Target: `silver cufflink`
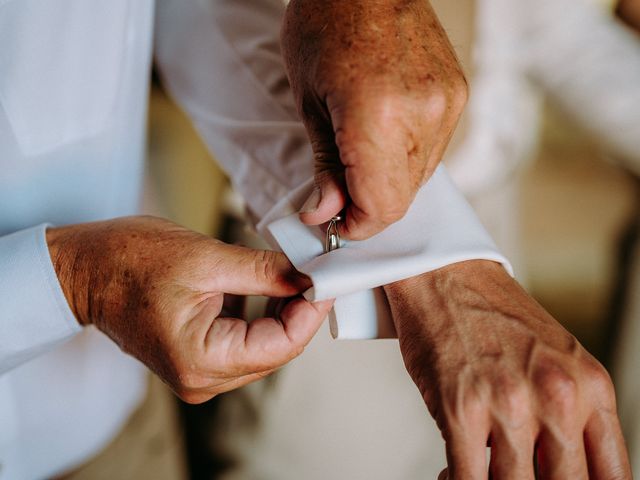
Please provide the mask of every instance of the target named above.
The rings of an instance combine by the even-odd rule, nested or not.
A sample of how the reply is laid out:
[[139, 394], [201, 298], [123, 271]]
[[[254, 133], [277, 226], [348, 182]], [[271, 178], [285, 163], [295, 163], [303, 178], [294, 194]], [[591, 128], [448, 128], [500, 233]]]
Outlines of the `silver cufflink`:
[[340, 248], [340, 238], [337, 224], [342, 218], [339, 216], [334, 216], [329, 222], [326, 233], [325, 244], [325, 253], [328, 253], [339, 248]]

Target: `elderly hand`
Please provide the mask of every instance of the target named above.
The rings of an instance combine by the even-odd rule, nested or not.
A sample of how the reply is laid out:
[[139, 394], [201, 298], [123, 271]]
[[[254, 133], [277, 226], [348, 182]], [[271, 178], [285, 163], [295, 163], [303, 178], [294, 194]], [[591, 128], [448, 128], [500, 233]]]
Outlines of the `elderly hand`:
[[340, 226], [342, 236], [353, 239], [365, 239], [379, 232], [405, 214], [419, 187], [427, 180], [438, 164], [451, 137], [466, 100], [466, 83], [450, 44], [427, 0], [348, 1], [334, 0], [319, 2], [311, 0], [291, 0], [286, 11], [281, 38], [282, 50], [292, 89], [300, 114], [308, 132], [315, 157], [316, 189], [301, 211], [301, 220], [308, 224], [322, 224], [346, 207], [346, 219]]
[[[421, 392], [445, 439], [448, 468], [440, 474], [441, 479], [488, 479], [488, 469], [492, 479], [534, 479], [534, 458], [538, 465], [538, 479], [631, 479], [631, 472], [616, 410], [614, 390], [607, 372], [580, 344], [519, 287], [497, 263], [471, 260], [385, 287], [400, 340], [406, 366]], [[486, 461], [486, 445], [491, 446], [491, 460], [487, 469]]]
[[131, 217], [121, 219], [49, 229], [47, 235], [51, 256], [62, 287], [71, 309], [81, 324], [93, 324], [109, 336], [125, 351], [138, 358], [161, 377], [186, 402], [197, 403], [265, 376], [301, 353], [319, 327], [332, 302], [309, 303], [301, 298], [291, 299], [281, 311], [279, 318], [259, 318], [249, 324], [242, 319], [220, 316], [225, 294], [258, 295], [289, 297], [296, 295], [310, 286], [309, 280], [295, 271], [285, 256], [277, 252], [253, 250], [229, 245], [188, 230], [165, 220], [149, 217]]

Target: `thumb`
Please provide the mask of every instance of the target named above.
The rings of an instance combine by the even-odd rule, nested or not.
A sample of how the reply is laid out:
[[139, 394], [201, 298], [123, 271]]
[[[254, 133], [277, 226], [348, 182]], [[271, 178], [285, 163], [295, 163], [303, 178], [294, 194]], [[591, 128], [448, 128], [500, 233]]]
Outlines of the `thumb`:
[[329, 221], [333, 217], [339, 214], [345, 207], [347, 200], [346, 186], [343, 181], [334, 174], [327, 172], [316, 175], [316, 186], [311, 194], [300, 210], [300, 219], [304, 224], [311, 225], [318, 225]]
[[287, 297], [297, 295], [312, 286], [311, 282], [308, 277], [297, 271], [285, 255], [279, 252], [267, 250], [257, 250], [239, 246], [220, 243], [218, 249], [219, 261], [213, 262], [209, 275], [215, 282], [214, 290], [225, 293], [239, 295], [262, 295], [274, 297]]

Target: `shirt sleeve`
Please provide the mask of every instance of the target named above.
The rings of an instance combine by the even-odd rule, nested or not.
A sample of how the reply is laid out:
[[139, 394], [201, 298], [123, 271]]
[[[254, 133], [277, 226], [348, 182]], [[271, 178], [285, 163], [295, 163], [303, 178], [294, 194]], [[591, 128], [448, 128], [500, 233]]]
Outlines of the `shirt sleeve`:
[[312, 153], [304, 127], [299, 121], [280, 54], [279, 41], [280, 22], [283, 14], [283, 2], [279, 0], [240, 1], [228, 0], [161, 0], [157, 2], [156, 21], [155, 59], [164, 85], [170, 94], [192, 120], [198, 132], [232, 180], [234, 186], [245, 199], [251, 212], [259, 219], [265, 216], [277, 202], [312, 176]]
[[303, 126], [297, 116], [279, 51], [279, 31], [284, 7], [281, 0], [239, 1], [158, 0], [156, 22], [156, 58], [165, 86], [194, 122], [200, 134], [230, 176], [258, 221], [258, 230], [273, 246], [281, 248], [299, 270], [310, 276], [314, 286], [306, 295], [310, 300], [337, 298], [330, 317], [332, 334], [336, 337], [358, 339], [393, 335], [384, 296], [379, 286], [463, 260], [488, 259], [500, 262], [510, 269], [508, 262], [499, 252], [461, 195], [449, 181], [442, 167], [425, 185], [405, 218], [374, 238], [361, 242], [352, 242], [330, 255], [322, 255], [322, 233], [318, 227], [308, 227], [301, 224], [295, 213], [310, 191], [313, 170], [311, 149]]
[[47, 226], [45, 224], [0, 237], [0, 374], [5, 372], [41, 354], [71, 337], [82, 329], [70, 309], [60, 286], [50, 257], [45, 234]]
[[526, 65], [533, 80], [548, 92], [563, 110], [567, 112], [599, 140], [635, 174], [640, 176], [640, 111], [637, 107], [640, 103], [640, 35], [625, 27], [607, 11], [593, 2], [545, 0], [520, 9], [522, 26], [519, 30], [521, 37], [521, 62]]

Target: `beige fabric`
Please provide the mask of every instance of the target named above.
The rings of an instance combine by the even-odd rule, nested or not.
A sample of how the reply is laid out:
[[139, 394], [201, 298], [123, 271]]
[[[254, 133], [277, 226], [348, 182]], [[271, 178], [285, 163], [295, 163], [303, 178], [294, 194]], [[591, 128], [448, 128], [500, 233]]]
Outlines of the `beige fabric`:
[[177, 404], [171, 392], [157, 377], [151, 375], [147, 395], [143, 403], [133, 414], [119, 435], [96, 457], [78, 469], [66, 475], [60, 476], [58, 480], [178, 480], [188, 479], [182, 432], [178, 417]]
[[210, 424], [216, 426], [210, 432], [210, 443], [216, 453], [231, 468], [218, 478], [222, 480], [315, 480], [338, 479], [361, 480], [402, 480], [435, 479], [445, 464], [444, 443], [417, 390], [404, 368], [396, 340], [375, 340], [367, 341], [331, 340], [326, 323], [302, 355], [273, 376], [241, 390], [228, 393], [220, 397], [220, 410]]
[[614, 370], [613, 374], [617, 392], [619, 413], [629, 452], [633, 471], [636, 475], [640, 474], [640, 377], [637, 372], [640, 364], [640, 243], [636, 243], [631, 259], [631, 270], [627, 289], [629, 295], [622, 320], [622, 328], [615, 354]]

